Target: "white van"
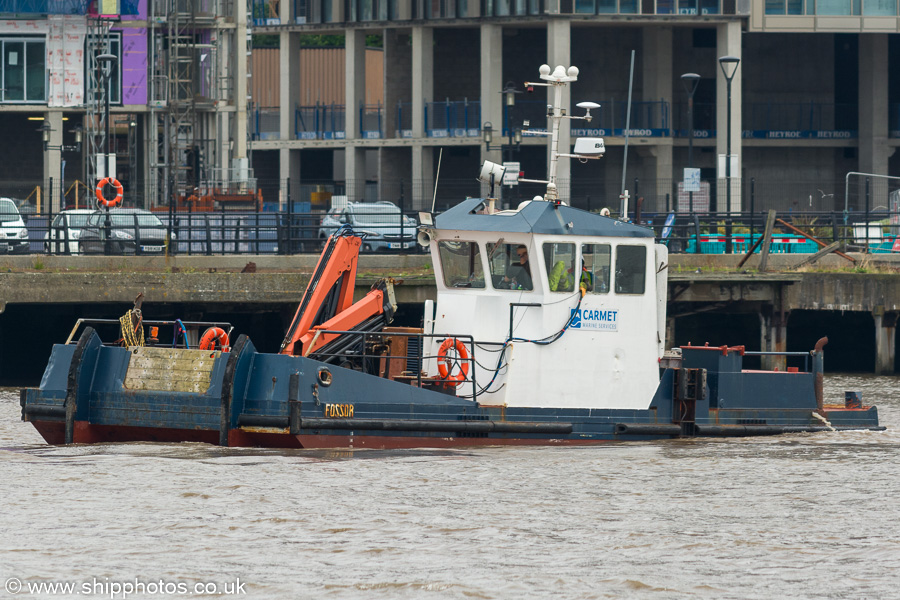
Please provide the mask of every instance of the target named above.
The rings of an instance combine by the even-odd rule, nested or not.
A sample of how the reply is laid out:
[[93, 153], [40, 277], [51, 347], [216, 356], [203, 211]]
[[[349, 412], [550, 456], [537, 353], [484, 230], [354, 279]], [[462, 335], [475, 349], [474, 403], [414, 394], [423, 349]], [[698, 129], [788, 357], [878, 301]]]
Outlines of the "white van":
[[28, 231], [14, 201], [8, 198], [0, 198], [0, 254], [30, 254], [30, 244]]

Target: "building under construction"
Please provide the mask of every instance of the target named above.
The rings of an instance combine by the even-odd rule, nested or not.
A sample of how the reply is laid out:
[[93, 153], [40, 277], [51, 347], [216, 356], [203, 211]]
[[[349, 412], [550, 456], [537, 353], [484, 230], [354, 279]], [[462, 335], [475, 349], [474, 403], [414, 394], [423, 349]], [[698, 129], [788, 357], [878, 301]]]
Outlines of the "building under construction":
[[0, 121], [11, 142], [0, 153], [0, 194], [40, 204], [39, 211], [92, 203], [97, 181], [109, 175], [122, 182], [126, 205], [160, 210], [193, 205], [194, 209], [220, 201], [237, 209], [256, 206], [259, 192], [249, 164], [247, 123], [249, 43], [246, 3], [240, 0], [98, 0], [4, 0], [0, 1], [3, 86], [0, 92]]

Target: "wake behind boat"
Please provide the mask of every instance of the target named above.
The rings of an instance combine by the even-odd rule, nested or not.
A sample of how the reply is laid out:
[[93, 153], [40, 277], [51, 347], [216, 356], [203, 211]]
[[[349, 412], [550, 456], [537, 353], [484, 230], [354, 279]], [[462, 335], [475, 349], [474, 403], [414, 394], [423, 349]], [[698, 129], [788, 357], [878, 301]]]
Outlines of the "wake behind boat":
[[[420, 239], [430, 247], [435, 273], [438, 300], [425, 302], [421, 328], [390, 327], [396, 307], [391, 279], [380, 281], [360, 302], [352, 303], [359, 251], [364, 235], [344, 226], [329, 238], [278, 353], [259, 352], [245, 334], [228, 347], [227, 324], [143, 322], [138, 305], [121, 321], [121, 340], [101, 340], [98, 324], [85, 321], [80, 337], [55, 346], [39, 388], [22, 390], [22, 413], [49, 443], [90, 443], [114, 441], [199, 441], [233, 446], [382, 448], [512, 444], [581, 444], [630, 439], [661, 439], [685, 436], [767, 435], [788, 432], [879, 428], [876, 407], [864, 406], [852, 395], [843, 406], [825, 406], [822, 388], [825, 338], [806, 355], [805, 367], [782, 372], [745, 370], [745, 347], [690, 346], [664, 351], [668, 253], [647, 228], [565, 206], [556, 195], [556, 164], [559, 157], [599, 158], [603, 151], [602, 139], [577, 140], [574, 154], [556, 153], [560, 123], [573, 118], [590, 119], [591, 102], [584, 117], [567, 116], [560, 107], [562, 87], [577, 80], [578, 69], [542, 66], [540, 84], [554, 89], [555, 95], [547, 134], [552, 149], [546, 193], [511, 210], [497, 210], [495, 199], [466, 199], [440, 215], [421, 214]], [[502, 177], [501, 168], [486, 162], [481, 176], [490, 183]], [[158, 327], [173, 327], [172, 340], [159, 342]]]

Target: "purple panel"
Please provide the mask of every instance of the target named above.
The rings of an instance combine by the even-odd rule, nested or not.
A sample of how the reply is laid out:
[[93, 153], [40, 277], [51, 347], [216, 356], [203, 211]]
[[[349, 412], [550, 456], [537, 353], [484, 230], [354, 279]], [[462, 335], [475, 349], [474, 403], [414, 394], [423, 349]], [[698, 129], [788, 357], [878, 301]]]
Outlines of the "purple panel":
[[[123, 9], [123, 13], [121, 16], [121, 21], [145, 20], [148, 15], [148, 0], [137, 0], [137, 14], [125, 14], [125, 9]], [[122, 0], [123, 6], [127, 2], [132, 5], [135, 0]]]
[[[147, 93], [148, 53], [147, 28], [128, 28], [122, 30], [123, 57], [122, 80], [122, 91], [123, 105], [146, 105], [148, 101]], [[146, 8], [146, 0], [142, 0], [141, 4]]]

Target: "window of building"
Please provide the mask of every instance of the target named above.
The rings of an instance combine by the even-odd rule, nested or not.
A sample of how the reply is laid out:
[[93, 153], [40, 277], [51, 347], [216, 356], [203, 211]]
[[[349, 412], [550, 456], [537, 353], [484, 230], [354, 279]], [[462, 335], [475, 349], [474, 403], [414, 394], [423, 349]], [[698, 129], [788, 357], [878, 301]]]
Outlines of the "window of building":
[[487, 243], [487, 249], [491, 274], [492, 284], [495, 289], [514, 290], [524, 290], [529, 291], [533, 289], [533, 282], [532, 278], [534, 273], [529, 258], [529, 251], [526, 245], [512, 243]]
[[619, 245], [616, 250], [616, 271], [614, 280], [615, 292], [623, 294], [643, 294], [645, 290], [646, 268], [646, 246]]
[[896, 0], [865, 0], [863, 7], [863, 14], [869, 16], [895, 16], [897, 11], [897, 4]]
[[584, 244], [582, 250], [583, 268], [587, 274], [587, 278], [583, 277], [583, 281], [586, 279], [587, 286], [588, 291], [595, 294], [605, 294], [609, 292], [610, 288], [610, 280], [611, 248], [609, 244]]
[[458, 241], [439, 241], [438, 246], [444, 283], [449, 288], [485, 288], [485, 280], [479, 246], [476, 242]]
[[97, 56], [104, 54], [111, 54], [118, 57], [111, 68], [107, 90], [111, 104], [122, 104], [121, 88], [122, 56], [121, 32], [111, 32], [108, 38], [108, 47], [105, 39], [95, 40], [88, 38], [86, 42], [86, 57], [89, 59], [85, 61], [85, 85], [97, 90], [102, 83], [104, 67], [96, 60]]
[[34, 102], [41, 103], [46, 102], [47, 80], [45, 40], [43, 37], [35, 38], [0, 38], [2, 61], [2, 102]]
[[637, 0], [575, 0], [574, 13], [596, 14], [636, 14], [638, 4]]
[[810, 0], [810, 2], [815, 8], [814, 14], [821, 15], [843, 16], [860, 14], [860, 6], [861, 0]]
[[575, 289], [576, 279], [579, 275], [575, 269], [576, 247], [573, 243], [544, 243], [543, 250], [550, 292], [571, 292]]

